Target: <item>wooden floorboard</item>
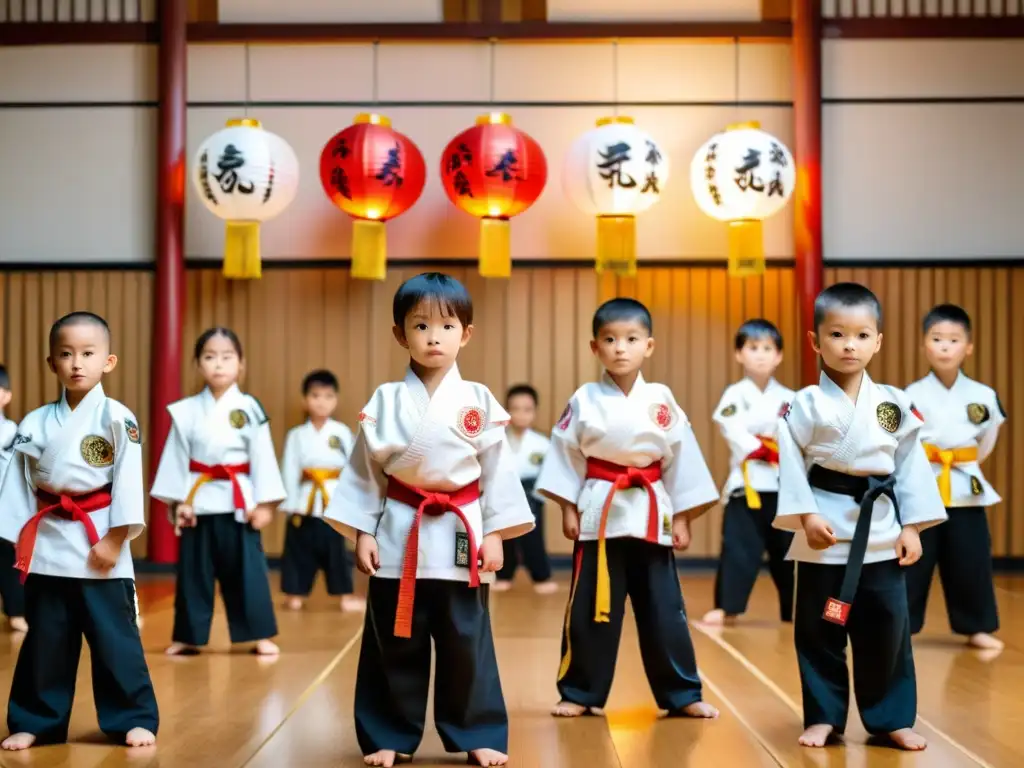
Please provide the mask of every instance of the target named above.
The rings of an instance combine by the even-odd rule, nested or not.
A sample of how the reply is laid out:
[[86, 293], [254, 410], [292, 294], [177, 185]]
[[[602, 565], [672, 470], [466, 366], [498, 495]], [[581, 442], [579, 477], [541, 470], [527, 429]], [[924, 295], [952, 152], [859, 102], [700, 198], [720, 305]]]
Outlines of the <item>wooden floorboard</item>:
[[[614, 684], [605, 716], [562, 721], [547, 714], [557, 695], [554, 684], [566, 590], [542, 598], [520, 582], [511, 593], [492, 595], [493, 624], [510, 724], [510, 765], [531, 768], [616, 768], [720, 765], [739, 768], [769, 766], [928, 766], [1024, 766], [1024, 750], [1017, 746], [1024, 705], [1024, 578], [999, 577], [997, 591], [1006, 650], [994, 657], [966, 648], [949, 634], [940, 589], [933, 590], [926, 630], [915, 642], [921, 728], [931, 741], [925, 753], [908, 754], [868, 744], [853, 703], [846, 746], [819, 750], [800, 749], [800, 689], [790, 628], [778, 623], [776, 598], [770, 581], [762, 578], [755, 589], [749, 614], [736, 626], [716, 632], [691, 630], [707, 698], [723, 711], [717, 721], [660, 720], [643, 671], [632, 617], [627, 617]], [[362, 763], [354, 733], [352, 707], [362, 617], [341, 614], [334, 601], [318, 591], [307, 610], [296, 613], [278, 610], [282, 656], [273, 663], [230, 649], [222, 612], [215, 617], [212, 651], [196, 658], [167, 658], [162, 652], [169, 639], [173, 614], [173, 582], [167, 577], [140, 578], [140, 595], [145, 621], [142, 634], [161, 709], [159, 743], [155, 749], [134, 752], [105, 743], [96, 726], [87, 656], [83, 656], [69, 744], [0, 755], [0, 766], [95, 768], [138, 766], [170, 768], [358, 768]], [[683, 580], [688, 612], [696, 619], [712, 606], [712, 578], [686, 575]], [[457, 765], [461, 756], [446, 755], [430, 721], [415, 766]], [[0, 689], [8, 689], [21, 639], [0, 633]]]

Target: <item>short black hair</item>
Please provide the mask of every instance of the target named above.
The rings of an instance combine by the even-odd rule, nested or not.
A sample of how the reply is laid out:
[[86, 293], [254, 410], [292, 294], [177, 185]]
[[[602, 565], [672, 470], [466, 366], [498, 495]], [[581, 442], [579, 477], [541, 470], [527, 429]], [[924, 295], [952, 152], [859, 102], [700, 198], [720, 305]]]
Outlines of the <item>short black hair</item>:
[[337, 393], [340, 389], [338, 380], [333, 373], [325, 369], [319, 369], [313, 371], [306, 375], [302, 383], [302, 392], [304, 396], [309, 394], [310, 390], [315, 386], [319, 386], [331, 388]]
[[933, 307], [925, 316], [922, 323], [922, 333], [927, 335], [934, 325], [943, 322], [951, 322], [962, 326], [969, 340], [972, 334], [972, 326], [969, 314], [960, 306], [949, 303], [945, 303]]
[[533, 400], [535, 405], [539, 405], [539, 399], [538, 394], [535, 388], [528, 384], [517, 384], [509, 388], [506, 397], [506, 406], [513, 397], [523, 395], [530, 396]]
[[783, 349], [783, 338], [777, 327], [767, 319], [756, 318], [744, 322], [737, 331], [734, 344], [737, 351], [741, 350], [748, 340], [757, 340], [766, 338], [771, 340], [780, 353]]
[[64, 328], [74, 325], [89, 324], [102, 328], [107, 338], [108, 344], [111, 342], [111, 333], [108, 323], [101, 317], [94, 313], [86, 311], [76, 311], [65, 315], [57, 320], [51, 327], [49, 334], [49, 345], [51, 350], [56, 346], [60, 332]]
[[866, 308], [873, 312], [878, 330], [882, 328], [883, 318], [881, 305], [876, 295], [866, 287], [858, 283], [851, 282], [835, 283], [821, 292], [814, 301], [814, 327], [815, 333], [824, 321], [826, 315], [831, 311], [838, 311], [859, 308]]
[[614, 322], [620, 322], [633, 320], [637, 321], [645, 328], [649, 335], [653, 335], [653, 321], [649, 311], [645, 305], [635, 299], [622, 297], [609, 300], [602, 304], [595, 312], [592, 323], [592, 333], [595, 340], [603, 327]]
[[0, 389], [2, 389], [10, 391], [11, 387], [10, 384], [10, 380], [8, 372], [5, 366], [0, 365]]
[[405, 318], [422, 302], [436, 303], [443, 316], [455, 316], [464, 327], [471, 325], [473, 320], [473, 307], [471, 298], [465, 287], [455, 278], [439, 272], [430, 272], [418, 275], [404, 282], [396, 291], [393, 302], [393, 318], [395, 326], [404, 327]]
[[217, 326], [206, 330], [198, 337], [194, 347], [194, 358], [197, 362], [201, 357], [206, 344], [212, 339], [219, 336], [227, 339], [231, 343], [240, 359], [243, 359], [243, 352], [241, 343], [234, 331], [226, 327]]

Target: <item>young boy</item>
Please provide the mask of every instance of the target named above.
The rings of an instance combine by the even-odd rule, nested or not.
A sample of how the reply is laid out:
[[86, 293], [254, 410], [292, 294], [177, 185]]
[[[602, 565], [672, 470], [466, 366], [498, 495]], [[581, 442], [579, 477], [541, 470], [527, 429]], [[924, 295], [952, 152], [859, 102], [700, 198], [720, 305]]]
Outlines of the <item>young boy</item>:
[[991, 635], [1000, 627], [992, 576], [991, 541], [984, 508], [1001, 500], [981, 472], [980, 464], [993, 452], [1000, 426], [1006, 417], [995, 390], [967, 377], [960, 371], [964, 359], [973, 352], [970, 316], [959, 306], [945, 304], [934, 307], [923, 319], [924, 349], [932, 370], [928, 376], [910, 385], [906, 390], [924, 417], [921, 439], [938, 481], [938, 486], [949, 517], [948, 524], [922, 533], [923, 558], [908, 570], [906, 576], [912, 635], [920, 632], [924, 624], [928, 594], [936, 564], [940, 572], [950, 626], [954, 633], [968, 636], [968, 645], [986, 649], [1001, 649], [1004, 643]]
[[20, 425], [11, 461], [0, 488], [0, 537], [17, 544], [16, 568], [24, 574], [28, 628], [14, 672], [8, 708], [9, 737], [2, 743], [3, 750], [22, 750], [36, 744], [59, 743], [67, 739], [83, 634], [91, 652], [94, 699], [100, 727], [109, 737], [133, 747], [154, 744], [158, 725], [157, 705], [136, 622], [137, 606], [130, 541], [145, 529], [141, 437], [137, 419], [124, 405], [106, 396], [100, 380], [116, 366], [117, 359], [110, 351], [110, 332], [105, 320], [88, 312], [76, 312], [59, 319], [50, 329], [48, 364], [64, 388], [59, 400], [28, 413]]
[[635, 614], [645, 672], [658, 706], [672, 715], [712, 718], [719, 712], [704, 701], [672, 548], [683, 550], [690, 544], [690, 521], [718, 501], [718, 492], [687, 419], [666, 385], [645, 382], [639, 368], [654, 351], [651, 314], [642, 303], [619, 297], [600, 305], [593, 318], [591, 348], [606, 371], [599, 382], [585, 384], [573, 395], [552, 432], [551, 446], [535, 488], [562, 506], [564, 535], [574, 541], [574, 569], [562, 637], [562, 661], [556, 682], [561, 697], [552, 714], [571, 718], [604, 706], [612, 684], [627, 594]]
[[343, 469], [352, 453], [353, 437], [349, 427], [331, 418], [337, 406], [339, 386], [337, 379], [329, 370], [315, 370], [305, 377], [302, 387], [308, 421], [290, 430], [286, 438], [282, 470], [287, 497], [280, 509], [289, 515], [281, 566], [281, 588], [288, 597], [287, 606], [293, 610], [299, 610], [310, 593], [318, 570], [324, 570], [328, 594], [339, 597], [342, 610], [365, 611], [365, 601], [353, 594], [352, 564], [344, 538], [338, 535], [321, 519]]
[[426, 273], [401, 284], [393, 301], [394, 337], [412, 358], [404, 380], [381, 385], [359, 415], [360, 427], [351, 458], [324, 516], [343, 535], [356, 541], [356, 566], [370, 576], [367, 611], [356, 682], [355, 711], [357, 738], [368, 765], [391, 766], [397, 761], [407, 762], [421, 741], [430, 679], [432, 637], [435, 651], [434, 719], [444, 747], [448, 752], [467, 752], [471, 764], [490, 766], [507, 764], [508, 720], [500, 683], [488, 608], [488, 586], [502, 565], [503, 540], [527, 533], [535, 526], [504, 431], [510, 417], [484, 385], [463, 380], [456, 363], [458, 353], [469, 341], [473, 330], [471, 298], [459, 281], [441, 273]]
[[[0, 600], [2, 600], [4, 614], [8, 617], [8, 625], [12, 631], [23, 632], [27, 630], [27, 623], [24, 617], [24, 590], [15, 567], [15, 549], [13, 543], [0, 539]], [[0, 479], [1, 481], [13, 455], [14, 441], [18, 426], [16, 422], [5, 417], [4, 410], [10, 403], [12, 396], [9, 376], [5, 367], [0, 364]]]
[[854, 689], [863, 725], [871, 735], [887, 735], [900, 749], [921, 750], [926, 740], [912, 729], [917, 717], [916, 682], [903, 570], [921, 556], [920, 530], [942, 522], [947, 517], [918, 434], [922, 421], [904, 392], [874, 383], [864, 370], [881, 346], [881, 306], [872, 292], [857, 283], [839, 283], [823, 291], [815, 300], [811, 345], [823, 364], [819, 384], [799, 391], [779, 426], [780, 485], [775, 527], [796, 532], [788, 556], [797, 562], [794, 634], [802, 687], [805, 730], [799, 741], [804, 746], [821, 747], [845, 730], [850, 695], [846, 655], [847, 639], [853, 647]]
[[539, 594], [550, 594], [557, 591], [557, 584], [551, 580], [551, 568], [545, 546], [543, 520], [544, 498], [534, 494], [534, 485], [550, 443], [548, 438], [532, 429], [539, 400], [536, 390], [527, 384], [519, 384], [509, 389], [506, 398], [506, 407], [510, 415], [511, 422], [506, 431], [507, 439], [518, 466], [519, 476], [536, 521], [536, 527], [524, 536], [504, 541], [504, 565], [497, 575], [492, 591], [506, 591], [510, 588], [521, 557], [523, 565], [527, 568], [534, 583], [534, 590]]
[[794, 564], [785, 558], [793, 534], [772, 527], [777, 504], [778, 468], [777, 423], [794, 395], [793, 391], [777, 382], [773, 376], [782, 360], [783, 340], [777, 328], [766, 319], [754, 319], [743, 323], [735, 337], [735, 355], [744, 372], [744, 379], [726, 388], [713, 416], [730, 448], [730, 473], [723, 489], [724, 514], [722, 528], [722, 547], [715, 584], [715, 608], [702, 618], [706, 624], [720, 624], [745, 612], [767, 547], [770, 573], [779, 595], [780, 615], [783, 622], [791, 622], [794, 581]]

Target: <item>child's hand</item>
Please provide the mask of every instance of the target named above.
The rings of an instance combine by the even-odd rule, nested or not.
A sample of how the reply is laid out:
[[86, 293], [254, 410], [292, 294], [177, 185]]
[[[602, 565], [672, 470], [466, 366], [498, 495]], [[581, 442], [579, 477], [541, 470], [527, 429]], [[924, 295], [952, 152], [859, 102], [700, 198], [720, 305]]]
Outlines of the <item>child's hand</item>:
[[90, 549], [87, 561], [88, 568], [105, 573], [113, 568], [116, 564], [120, 554], [123, 541], [123, 537], [113, 537], [106, 535], [97, 544]]
[[378, 547], [376, 540], [372, 535], [366, 533], [360, 532], [357, 538], [356, 545], [356, 563], [358, 568], [361, 572], [371, 576], [375, 575], [380, 566]]
[[922, 554], [923, 550], [918, 529], [916, 525], [908, 525], [902, 529], [896, 545], [896, 553], [899, 559], [899, 565], [904, 566], [908, 566], [913, 564], [919, 560]]
[[255, 530], [260, 530], [268, 525], [272, 522], [274, 510], [270, 505], [260, 504], [250, 511], [247, 516], [250, 523]]
[[191, 505], [183, 504], [178, 504], [175, 509], [175, 534], [180, 536], [180, 531], [184, 528], [195, 527], [197, 523], [194, 510]]
[[673, 548], [678, 551], [683, 551], [687, 549], [691, 542], [691, 537], [689, 525], [689, 520], [686, 515], [678, 515], [673, 518], [672, 527]]
[[484, 536], [479, 552], [479, 560], [481, 564], [480, 572], [495, 572], [501, 569], [503, 565], [503, 541], [500, 533], [493, 532]]
[[563, 517], [563, 533], [566, 538], [574, 541], [578, 538], [580, 531], [580, 516], [576, 505], [567, 505], [562, 509]]
[[835, 544], [837, 540], [834, 532], [825, 518], [817, 514], [807, 514], [802, 517], [802, 524], [809, 546], [815, 550], [823, 550]]

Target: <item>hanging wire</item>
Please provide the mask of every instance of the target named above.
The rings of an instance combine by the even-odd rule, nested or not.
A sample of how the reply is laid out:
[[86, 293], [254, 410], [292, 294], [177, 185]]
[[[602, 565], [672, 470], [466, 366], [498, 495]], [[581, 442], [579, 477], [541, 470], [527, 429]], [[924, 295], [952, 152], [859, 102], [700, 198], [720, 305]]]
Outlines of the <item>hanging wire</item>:
[[612, 42], [612, 75], [613, 81], [612, 85], [613, 99], [613, 116], [617, 118], [619, 115], [619, 54], [618, 41], [617, 39]]
[[495, 98], [496, 88], [496, 41], [492, 38], [489, 42], [489, 103], [493, 106]]
[[243, 108], [243, 117], [248, 117], [251, 98], [251, 69], [250, 44], [246, 43], [244, 48], [245, 58], [245, 98]]
[[740, 38], [735, 36], [734, 41], [734, 105], [735, 117], [734, 122], [739, 122], [741, 117], [740, 98]]
[[372, 98], [374, 105], [379, 104], [379, 40], [373, 41], [372, 72]]

